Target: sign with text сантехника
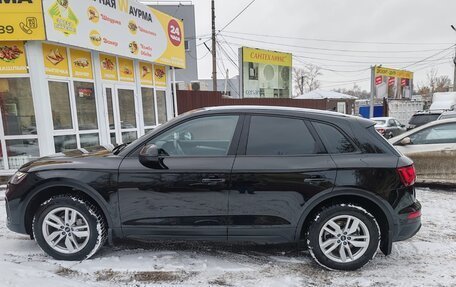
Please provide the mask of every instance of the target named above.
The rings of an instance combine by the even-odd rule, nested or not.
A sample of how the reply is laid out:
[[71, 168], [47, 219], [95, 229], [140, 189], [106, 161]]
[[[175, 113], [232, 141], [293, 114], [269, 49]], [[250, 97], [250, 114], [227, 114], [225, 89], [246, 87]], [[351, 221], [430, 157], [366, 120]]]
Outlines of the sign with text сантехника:
[[239, 52], [240, 58], [241, 91], [244, 98], [290, 98], [292, 90], [291, 78], [292, 76], [291, 70], [292, 66], [292, 54], [245, 47], [241, 47]]
[[182, 21], [132, 0], [91, 1], [87, 0], [42, 0], [44, 17], [46, 26], [46, 32], [48, 40], [125, 57], [181, 68], [185, 68], [184, 28]]
[[3, 41], [30, 40], [45, 40], [45, 28], [43, 19], [42, 4], [42, 0], [0, 0], [0, 40]]

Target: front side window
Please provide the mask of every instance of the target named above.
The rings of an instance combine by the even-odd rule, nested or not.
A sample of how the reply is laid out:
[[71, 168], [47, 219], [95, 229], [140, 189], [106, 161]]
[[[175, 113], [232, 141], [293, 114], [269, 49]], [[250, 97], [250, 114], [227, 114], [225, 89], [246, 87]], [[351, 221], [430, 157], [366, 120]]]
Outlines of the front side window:
[[246, 153], [246, 155], [263, 156], [290, 155], [296, 155], [315, 154], [319, 152], [317, 144], [303, 120], [287, 118], [267, 116], [252, 116], [251, 120]]
[[328, 152], [333, 154], [342, 153], [350, 153], [356, 151], [355, 147], [351, 143], [338, 129], [330, 125], [317, 122], [314, 122], [313, 124], [324, 144]]
[[410, 136], [411, 142], [413, 144], [437, 144], [452, 143], [456, 143], [456, 126], [455, 122], [450, 124], [446, 124], [434, 126], [420, 131]]
[[165, 154], [172, 156], [226, 156], [232, 141], [239, 117], [235, 115], [225, 115], [223, 116], [213, 116], [194, 119], [181, 124], [171, 129], [151, 140], [148, 144], [155, 144]]

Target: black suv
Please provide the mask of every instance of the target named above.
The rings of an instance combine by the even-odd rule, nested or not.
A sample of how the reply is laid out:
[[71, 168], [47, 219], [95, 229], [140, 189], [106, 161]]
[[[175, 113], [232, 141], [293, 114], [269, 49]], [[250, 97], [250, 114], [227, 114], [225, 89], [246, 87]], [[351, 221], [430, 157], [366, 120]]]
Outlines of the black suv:
[[235, 106], [209, 108], [193, 111], [174, 119], [128, 145], [120, 145], [113, 150], [73, 151], [39, 159], [23, 166], [9, 181], [6, 194], [7, 203], [8, 227], [13, 231], [31, 235], [46, 253], [57, 259], [66, 260], [81, 260], [91, 257], [106, 241], [110, 243], [119, 238], [198, 240], [217, 240], [268, 243], [303, 242], [318, 263], [330, 269], [351, 270], [359, 268], [373, 258], [379, 248], [385, 255], [391, 252], [392, 242], [407, 239], [414, 235], [420, 228], [421, 207], [414, 193], [415, 171], [411, 160], [397, 152], [386, 140], [375, 131], [374, 122], [336, 113], [304, 109], [269, 107]]

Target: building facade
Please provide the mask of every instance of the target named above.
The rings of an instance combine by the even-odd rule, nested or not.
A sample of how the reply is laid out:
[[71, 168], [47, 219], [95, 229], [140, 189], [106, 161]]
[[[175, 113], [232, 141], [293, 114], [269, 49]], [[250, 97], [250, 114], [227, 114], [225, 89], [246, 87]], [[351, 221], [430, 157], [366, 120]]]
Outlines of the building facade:
[[[63, 7], [62, 1], [44, 0], [34, 1], [33, 8], [25, 2], [13, 8], [4, 2], [0, 5], [0, 19], [9, 18], [14, 33], [0, 36], [0, 175], [10, 175], [22, 165], [36, 158], [74, 149], [88, 149], [97, 145], [114, 145], [132, 141], [173, 117], [174, 106], [171, 81], [174, 68], [185, 68], [185, 60], [183, 24], [180, 20], [133, 1], [122, 1], [118, 0], [103, 2], [69, 0]], [[12, 17], [19, 18], [16, 27]]]

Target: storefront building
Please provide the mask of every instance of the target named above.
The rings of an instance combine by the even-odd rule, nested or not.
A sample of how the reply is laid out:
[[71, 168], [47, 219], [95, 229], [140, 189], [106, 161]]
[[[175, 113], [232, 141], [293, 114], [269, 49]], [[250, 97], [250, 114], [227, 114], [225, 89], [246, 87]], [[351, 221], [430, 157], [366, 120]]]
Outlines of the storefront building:
[[0, 175], [11, 174], [24, 163], [39, 157], [77, 148], [89, 149], [93, 146], [130, 142], [173, 117], [175, 108], [172, 92], [173, 73], [175, 68], [185, 68], [185, 56], [183, 22], [163, 13], [131, 0], [94, 1], [90, 0], [32, 0], [28, 1], [0, 1]]

